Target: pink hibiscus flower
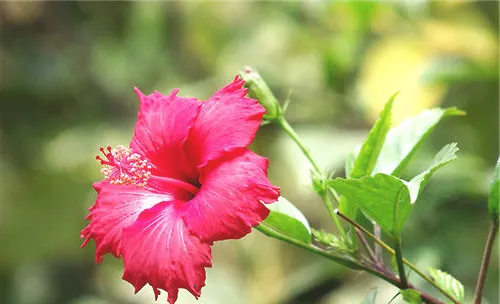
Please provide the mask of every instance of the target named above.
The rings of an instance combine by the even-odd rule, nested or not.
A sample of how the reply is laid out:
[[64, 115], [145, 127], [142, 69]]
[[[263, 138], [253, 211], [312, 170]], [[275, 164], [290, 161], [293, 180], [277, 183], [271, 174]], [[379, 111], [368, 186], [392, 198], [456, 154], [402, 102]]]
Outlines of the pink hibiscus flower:
[[101, 171], [105, 178], [93, 185], [98, 194], [97, 199], [86, 219], [91, 221], [81, 234], [84, 239], [83, 247], [92, 239], [96, 242], [96, 262], [100, 262], [104, 254], [109, 253], [124, 259], [123, 279], [131, 283], [137, 292], [147, 284], [151, 285], [157, 298], [161, 289], [168, 292], [168, 301], [172, 304], [177, 300], [179, 288], [184, 288], [198, 298], [205, 283], [205, 267], [211, 267], [211, 246], [215, 241], [242, 238], [269, 215], [269, 210], [262, 204], [276, 202], [280, 189], [272, 185], [267, 178], [268, 160], [248, 150], [248, 146], [254, 138], [265, 111], [255, 100], [244, 97], [247, 90], [243, 88], [244, 81], [236, 77], [233, 82], [217, 92], [205, 102], [192, 98], [177, 97], [178, 89], [167, 96], [157, 92], [147, 96], [136, 89], [140, 102], [140, 108], [134, 134], [129, 147], [119, 146], [115, 149], [100, 149], [105, 158], [97, 157], [104, 167]]

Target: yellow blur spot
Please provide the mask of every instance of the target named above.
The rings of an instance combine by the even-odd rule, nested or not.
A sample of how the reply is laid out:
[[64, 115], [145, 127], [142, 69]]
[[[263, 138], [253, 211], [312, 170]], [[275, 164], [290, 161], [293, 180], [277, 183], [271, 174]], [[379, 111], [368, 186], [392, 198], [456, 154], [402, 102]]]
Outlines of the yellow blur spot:
[[427, 108], [436, 106], [440, 101], [446, 88], [441, 85], [431, 85], [422, 83], [421, 78], [422, 74], [429, 66], [431, 55], [417, 38], [409, 37], [393, 37], [375, 44], [368, 50], [358, 84], [358, 91], [360, 95], [362, 104], [369, 119], [374, 122], [387, 100], [396, 92], [400, 91], [394, 104], [393, 111], [393, 124], [397, 124], [403, 119], [416, 114]]
[[432, 20], [424, 23], [422, 30], [422, 35], [425, 42], [432, 51], [437, 53], [462, 56], [470, 57], [480, 62], [491, 62], [498, 58], [498, 40], [493, 31], [487, 27], [480, 25], [480, 22], [471, 25], [455, 23], [449, 23], [436, 20]]

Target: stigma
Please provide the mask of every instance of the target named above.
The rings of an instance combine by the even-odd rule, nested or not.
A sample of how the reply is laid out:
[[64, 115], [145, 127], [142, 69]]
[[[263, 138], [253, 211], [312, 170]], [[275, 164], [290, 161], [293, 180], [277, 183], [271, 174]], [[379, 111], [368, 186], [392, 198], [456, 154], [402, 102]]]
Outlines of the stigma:
[[100, 150], [104, 157], [96, 156], [96, 160], [98, 160], [103, 167], [101, 168], [101, 172], [106, 180], [108, 180], [110, 184], [123, 185], [135, 185], [141, 187], [145, 187], [151, 174], [151, 165], [138, 154], [133, 152], [130, 148], [120, 145], [119, 145], [113, 149], [109, 146], [105, 149], [101, 147]]

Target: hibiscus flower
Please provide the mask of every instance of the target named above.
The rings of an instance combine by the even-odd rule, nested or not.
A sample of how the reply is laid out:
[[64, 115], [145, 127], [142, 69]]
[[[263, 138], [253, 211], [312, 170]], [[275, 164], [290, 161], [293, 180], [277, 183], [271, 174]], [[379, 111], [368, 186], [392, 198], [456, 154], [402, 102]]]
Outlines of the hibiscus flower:
[[104, 180], [93, 184], [98, 196], [86, 219], [91, 221], [80, 235], [85, 239], [83, 247], [92, 239], [96, 242], [96, 262], [101, 262], [103, 254], [110, 253], [124, 262], [123, 279], [131, 283], [137, 292], [147, 284], [151, 285], [157, 299], [161, 289], [168, 293], [168, 301], [172, 304], [177, 300], [179, 288], [184, 288], [198, 298], [205, 283], [205, 267], [211, 267], [211, 245], [216, 241], [242, 238], [269, 215], [269, 211], [264, 204], [275, 202], [279, 196], [280, 189], [272, 185], [267, 178], [268, 161], [250, 150], [248, 146], [253, 139], [265, 112], [264, 108], [255, 100], [244, 97], [247, 90], [243, 87], [244, 81], [236, 77], [233, 82], [218, 91], [206, 101], [177, 96], [178, 89], [167, 96], [157, 92], [147, 96], [135, 89], [140, 101], [140, 108], [134, 134], [129, 147], [120, 146], [101, 150], [103, 157], [96, 157], [101, 163]]

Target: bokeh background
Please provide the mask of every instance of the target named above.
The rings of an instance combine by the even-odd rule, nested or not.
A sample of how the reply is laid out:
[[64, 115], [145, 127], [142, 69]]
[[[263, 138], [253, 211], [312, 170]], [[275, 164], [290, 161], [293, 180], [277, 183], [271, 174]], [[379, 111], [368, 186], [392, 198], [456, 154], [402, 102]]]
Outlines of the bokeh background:
[[[122, 262], [108, 256], [101, 265], [94, 265], [94, 244], [80, 250], [79, 232], [86, 224], [84, 218], [95, 197], [90, 183], [100, 179], [99, 167], [94, 158], [100, 146], [129, 143], [138, 105], [133, 86], [149, 93], [154, 89], [167, 93], [178, 86], [181, 95], [205, 98], [231, 80], [246, 64], [258, 69], [282, 102], [289, 93], [292, 101], [286, 115], [323, 167], [334, 170], [342, 176], [344, 156], [364, 139], [387, 97], [399, 90], [395, 112], [395, 122], [433, 106], [455, 106], [467, 111], [468, 116], [447, 118], [425, 143], [406, 173], [409, 178], [421, 170], [445, 143], [456, 141], [460, 146], [459, 159], [434, 176], [416, 207], [404, 231], [404, 253], [423, 269], [433, 265], [450, 273], [464, 283], [469, 302], [472, 296], [488, 226], [486, 203], [488, 188], [499, 146], [498, 105], [499, 32], [498, 3], [483, 1], [415, 1], [393, 2], [137, 2], [0, 2], [0, 302], [11, 304], [56, 304], [153, 303], [152, 293], [147, 287], [134, 297], [132, 286], [121, 280]], [[208, 270], [207, 284], [198, 303], [359, 303], [372, 288], [378, 287], [378, 303], [388, 303], [397, 292], [393, 287], [367, 274], [355, 272], [255, 232], [241, 240], [218, 242], [213, 249], [213, 268]], [[333, 230], [327, 214], [310, 187], [307, 163], [289, 139], [275, 126], [265, 126], [260, 129], [253, 148], [270, 159], [270, 179], [306, 214], [313, 227]], [[497, 250], [493, 257], [485, 291], [485, 303], [499, 303], [499, 266]], [[195, 303], [193, 296], [182, 291], [178, 303]], [[415, 274], [410, 279], [422, 285]], [[167, 302], [163, 295], [158, 303]]]

